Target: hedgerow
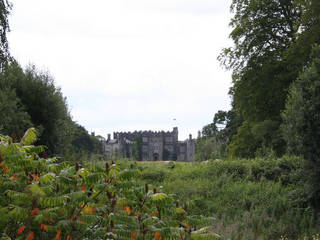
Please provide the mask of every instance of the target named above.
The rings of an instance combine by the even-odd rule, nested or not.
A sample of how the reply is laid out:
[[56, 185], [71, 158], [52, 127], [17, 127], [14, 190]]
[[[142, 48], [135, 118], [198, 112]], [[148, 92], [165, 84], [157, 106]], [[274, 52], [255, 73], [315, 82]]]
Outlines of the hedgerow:
[[32, 145], [36, 140], [36, 130], [32, 128], [25, 133], [20, 142], [14, 143], [11, 137], [0, 135], [0, 233], [1, 239], [65, 239], [69, 240], [76, 239], [137, 239], [141, 240], [146, 239], [216, 239], [220, 237], [211, 231], [212, 218], [197, 216], [189, 216], [186, 204], [182, 206], [171, 196], [160, 191], [148, 184], [142, 186], [137, 183], [136, 178], [142, 173], [137, 169], [121, 169], [114, 163], [107, 163], [103, 166], [98, 164], [93, 164], [89, 167], [83, 167], [78, 163], [68, 162], [54, 157], [47, 158], [44, 146], [36, 146]]

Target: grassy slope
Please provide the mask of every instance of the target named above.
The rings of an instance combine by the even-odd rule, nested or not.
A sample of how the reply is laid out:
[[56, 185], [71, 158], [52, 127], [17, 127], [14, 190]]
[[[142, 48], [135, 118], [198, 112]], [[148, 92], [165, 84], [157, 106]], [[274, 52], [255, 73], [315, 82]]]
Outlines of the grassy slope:
[[263, 159], [211, 161], [207, 163], [178, 163], [166, 164], [159, 162], [122, 162], [123, 167], [138, 167], [142, 170], [141, 181], [158, 186], [162, 185], [165, 192], [172, 193], [182, 202], [187, 202], [190, 210], [195, 214], [209, 215], [217, 217], [216, 230], [227, 239], [278, 239], [282, 236], [287, 236], [291, 239], [296, 239], [306, 234], [311, 234], [318, 230], [314, 226], [316, 225], [309, 210], [300, 199], [304, 187], [300, 181], [301, 177], [301, 159], [284, 157], [279, 159]]

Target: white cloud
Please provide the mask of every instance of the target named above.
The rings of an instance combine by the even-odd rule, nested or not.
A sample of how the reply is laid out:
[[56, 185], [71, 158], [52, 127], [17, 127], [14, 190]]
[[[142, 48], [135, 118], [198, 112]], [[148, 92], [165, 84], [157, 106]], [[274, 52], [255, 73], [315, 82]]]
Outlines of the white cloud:
[[116, 130], [152, 129], [160, 127], [171, 130], [173, 116], [180, 120], [176, 122], [182, 130], [182, 138], [187, 137], [187, 132], [194, 133], [204, 125], [212, 121], [212, 117], [218, 109], [229, 109], [229, 98], [227, 94], [231, 79], [230, 74], [221, 69], [216, 59], [222, 48], [228, 45], [228, 37], [229, 6], [232, 1], [208, 0], [96, 0], [89, 1], [79, 0], [62, 1], [36, 0], [21, 1], [14, 0], [14, 6], [10, 23], [12, 31], [9, 36], [11, 52], [23, 64], [32, 63], [51, 72], [67, 97], [75, 120], [87, 128], [102, 134]]

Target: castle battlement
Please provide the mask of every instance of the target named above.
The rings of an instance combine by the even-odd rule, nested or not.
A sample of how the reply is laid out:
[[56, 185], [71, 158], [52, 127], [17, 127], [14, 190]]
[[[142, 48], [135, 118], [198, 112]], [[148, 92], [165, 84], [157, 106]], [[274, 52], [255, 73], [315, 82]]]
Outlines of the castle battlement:
[[120, 157], [132, 157], [133, 151], [133, 143], [139, 143], [138, 149], [139, 155], [139, 160], [147, 161], [154, 160], [168, 160], [189, 161], [193, 161], [194, 159], [195, 142], [190, 134], [189, 139], [182, 141], [178, 141], [178, 128], [174, 126], [173, 131], [155, 131], [147, 130], [149, 131], [119, 132], [113, 132], [113, 139], [110, 138], [110, 134], [108, 134], [108, 138], [103, 144], [104, 152], [107, 157], [111, 157], [116, 154]]

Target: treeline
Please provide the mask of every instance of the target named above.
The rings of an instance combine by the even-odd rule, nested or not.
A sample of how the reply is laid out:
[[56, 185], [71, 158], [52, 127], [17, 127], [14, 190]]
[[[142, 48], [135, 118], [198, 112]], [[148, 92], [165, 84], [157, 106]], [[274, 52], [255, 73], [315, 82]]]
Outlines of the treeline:
[[36, 127], [39, 133], [39, 139], [37, 144], [48, 146], [48, 154], [65, 156], [77, 158], [81, 154], [99, 153], [100, 149], [100, 143], [98, 138], [90, 135], [85, 128], [81, 126], [72, 120], [68, 107], [66, 99], [63, 95], [60, 88], [56, 87], [53, 78], [49, 73], [40, 71], [34, 66], [28, 66], [24, 70], [10, 54], [6, 34], [9, 30], [8, 15], [11, 9], [11, 5], [8, 1], [0, 0], [0, 66], [0, 133], [6, 135], [12, 136], [14, 140], [18, 141], [29, 127]]
[[[233, 40], [234, 46], [223, 49], [218, 59], [225, 68], [232, 71], [232, 85], [229, 92], [232, 99], [232, 109], [228, 111], [221, 111], [215, 114], [213, 122], [204, 127], [202, 133], [203, 137], [198, 140], [198, 149], [204, 148], [206, 142], [212, 141], [210, 155], [247, 158], [269, 155], [281, 156], [285, 154], [303, 155], [305, 162], [305, 175], [310, 187], [307, 196], [316, 205], [316, 201], [320, 199], [320, 167], [320, 34], [320, 0], [262, 0], [252, 1], [234, 0], [231, 5], [233, 16], [230, 22], [232, 29], [229, 37]], [[204, 157], [198, 155], [198, 160]]]

